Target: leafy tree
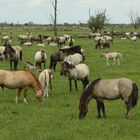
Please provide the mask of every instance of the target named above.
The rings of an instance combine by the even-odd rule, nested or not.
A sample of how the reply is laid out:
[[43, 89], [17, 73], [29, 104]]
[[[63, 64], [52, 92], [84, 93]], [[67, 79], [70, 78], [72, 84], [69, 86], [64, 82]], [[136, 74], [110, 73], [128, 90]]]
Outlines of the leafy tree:
[[106, 10], [102, 11], [103, 12], [99, 11], [95, 12], [95, 15], [93, 16], [90, 15], [90, 10], [89, 13], [89, 19], [87, 23], [88, 27], [93, 31], [91, 32], [97, 32], [99, 29], [99, 31], [103, 29], [105, 25], [106, 24], [107, 24], [109, 20], [106, 14]]

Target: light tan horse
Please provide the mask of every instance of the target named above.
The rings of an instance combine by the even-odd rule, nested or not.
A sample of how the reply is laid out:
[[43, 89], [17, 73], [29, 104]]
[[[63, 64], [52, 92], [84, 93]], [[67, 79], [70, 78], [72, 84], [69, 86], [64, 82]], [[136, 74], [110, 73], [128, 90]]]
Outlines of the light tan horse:
[[126, 119], [129, 118], [129, 113], [131, 109], [135, 106], [136, 106], [138, 98], [138, 89], [136, 83], [135, 83], [131, 80], [127, 78], [109, 79], [104, 79], [98, 78], [92, 82], [86, 87], [81, 96], [79, 104], [79, 118], [81, 119], [85, 117], [88, 111], [88, 105], [91, 100], [92, 99], [94, 98], [96, 100], [97, 104], [98, 115], [97, 118], [101, 118], [101, 110], [104, 118], [106, 118], [104, 102], [104, 100], [111, 100], [122, 99], [126, 105], [127, 111], [125, 117]]
[[101, 55], [101, 57], [105, 57], [106, 59], [107, 66], [108, 65], [110, 65], [109, 62], [110, 59], [113, 59], [113, 63], [114, 65], [117, 60], [119, 66], [120, 64], [120, 57], [122, 60], [122, 54], [117, 52], [102, 52]]
[[16, 103], [18, 103], [18, 99], [22, 90], [23, 90], [24, 98], [24, 102], [27, 103], [26, 97], [27, 95], [27, 91], [30, 86], [33, 90], [34, 90], [36, 94], [36, 98], [39, 100], [43, 100], [42, 99], [43, 94], [41, 85], [39, 81], [36, 76], [32, 73], [27, 71], [22, 70], [20, 71], [14, 71], [0, 70], [0, 85], [4, 90], [4, 87], [11, 89], [18, 89], [17, 91], [17, 95], [15, 101], [16, 99]]

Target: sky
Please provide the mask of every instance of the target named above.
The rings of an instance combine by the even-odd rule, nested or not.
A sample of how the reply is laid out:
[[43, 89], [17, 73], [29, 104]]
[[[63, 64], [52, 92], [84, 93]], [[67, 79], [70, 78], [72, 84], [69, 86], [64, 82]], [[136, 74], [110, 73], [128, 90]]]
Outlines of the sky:
[[[110, 19], [109, 23], [130, 23], [129, 14], [130, 10], [135, 12], [139, 17], [140, 15], [140, 0], [58, 0], [58, 14], [57, 19], [58, 17], [58, 23], [77, 23], [82, 22], [80, 23], [85, 23], [88, 21], [89, 15], [89, 8], [90, 10], [91, 15], [95, 15], [95, 12], [100, 11], [102, 11], [106, 9], [106, 14]], [[17, 23], [23, 24], [25, 23], [32, 22], [38, 24], [48, 24], [52, 23], [50, 19], [50, 14], [53, 14], [53, 8], [51, 2], [51, 1], [55, 1], [53, 0], [0, 0], [0, 22]]]

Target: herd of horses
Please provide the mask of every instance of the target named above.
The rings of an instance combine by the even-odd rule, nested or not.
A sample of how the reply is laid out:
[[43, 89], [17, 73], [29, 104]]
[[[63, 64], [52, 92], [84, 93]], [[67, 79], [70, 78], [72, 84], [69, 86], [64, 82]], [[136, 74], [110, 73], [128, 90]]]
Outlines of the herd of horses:
[[[60, 62], [61, 66], [60, 74], [68, 77], [70, 89], [72, 92], [72, 80], [74, 80], [76, 90], [78, 90], [77, 84], [77, 80], [81, 81], [83, 85], [83, 91], [80, 98], [79, 105], [79, 118], [81, 119], [85, 117], [88, 111], [88, 105], [90, 101], [94, 98], [97, 103], [97, 108], [98, 114], [97, 119], [102, 117], [101, 110], [105, 119], [106, 117], [105, 108], [104, 104], [104, 100], [111, 100], [122, 99], [126, 105], [127, 111], [125, 117], [127, 119], [129, 118], [130, 110], [137, 104], [138, 96], [138, 88], [136, 83], [131, 80], [127, 78], [109, 79], [105, 79], [99, 78], [89, 83], [89, 69], [87, 65], [83, 63], [85, 59], [85, 54], [83, 50], [80, 45], [73, 45], [68, 47], [60, 48], [50, 56], [50, 62], [49, 69], [45, 69], [45, 65], [47, 56], [44, 50], [36, 52], [35, 57], [36, 63], [34, 66], [31, 62], [26, 62], [25, 68], [27, 66], [31, 69], [36, 68], [34, 69], [42, 68], [41, 64], [43, 63], [43, 70], [40, 74], [38, 79], [33, 73], [25, 70], [11, 71], [13, 70], [17, 70], [17, 65], [19, 60], [22, 59], [22, 50], [15, 50], [9, 42], [5, 42], [5, 48], [3, 53], [6, 59], [8, 57], [10, 64], [10, 71], [6, 70], [0, 70], [0, 86], [4, 91], [4, 87], [11, 89], [17, 89], [16, 102], [17, 104], [21, 92], [23, 89], [24, 101], [26, 104], [28, 100], [26, 100], [28, 88], [31, 87], [35, 91], [36, 97], [39, 101], [48, 96], [48, 86], [50, 83], [50, 88], [52, 88], [51, 82], [53, 70], [55, 73], [57, 63]], [[103, 53], [100, 55], [106, 57], [107, 61], [107, 65], [109, 65], [108, 59], [114, 59], [114, 64], [116, 60], [120, 65], [119, 58], [123, 56], [119, 53], [115, 52], [110, 54], [107, 53]], [[101, 46], [109, 47], [107, 42], [103, 44], [102, 43], [100, 38], [96, 44], [95, 48], [102, 48]], [[41, 36], [38, 38], [42, 38]]]

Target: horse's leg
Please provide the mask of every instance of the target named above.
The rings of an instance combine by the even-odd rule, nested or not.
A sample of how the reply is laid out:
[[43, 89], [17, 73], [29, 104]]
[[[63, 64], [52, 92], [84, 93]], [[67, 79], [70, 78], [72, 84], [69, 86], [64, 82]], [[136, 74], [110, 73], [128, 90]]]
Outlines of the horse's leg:
[[53, 68], [55, 72], [56, 68], [57, 63], [56, 61], [53, 65]]
[[126, 107], [127, 105], [127, 111], [125, 117], [125, 119], [128, 119], [129, 117], [130, 109], [131, 109], [130, 105], [127, 104]]
[[118, 65], [120, 65], [120, 61], [119, 58], [117, 59]]
[[44, 60], [44, 68], [45, 70], [45, 66], [46, 62]]
[[116, 58], [113, 58], [113, 65], [115, 65]]
[[12, 61], [10, 59], [10, 70], [12, 70]]
[[108, 61], [109, 61], [108, 57], [106, 60], [107, 65], [110, 65]]
[[97, 100], [96, 99], [97, 104], [97, 108], [98, 114], [97, 118], [101, 118], [101, 114], [100, 109], [101, 111], [101, 105], [99, 101]]
[[100, 102], [101, 107], [103, 114], [103, 118], [106, 118], [107, 117], [105, 113], [105, 107], [103, 102]]
[[23, 92], [24, 96], [24, 103], [28, 103], [26, 99], [27, 95], [28, 86], [26, 87], [25, 87]]
[[77, 84], [77, 80], [74, 80], [76, 91], [78, 91]]
[[15, 99], [16, 103], [18, 103], [18, 100], [21, 92], [23, 88], [19, 88], [17, 92], [17, 95]]
[[85, 81], [86, 83], [85, 79], [83, 79], [81, 80], [83, 85], [83, 89], [85, 89]]
[[69, 81], [70, 91], [72, 91], [72, 82], [70, 78]]
[[18, 61], [15, 61], [14, 64], [14, 70], [17, 70], [17, 67]]

